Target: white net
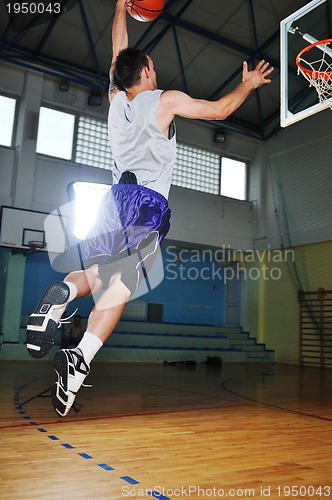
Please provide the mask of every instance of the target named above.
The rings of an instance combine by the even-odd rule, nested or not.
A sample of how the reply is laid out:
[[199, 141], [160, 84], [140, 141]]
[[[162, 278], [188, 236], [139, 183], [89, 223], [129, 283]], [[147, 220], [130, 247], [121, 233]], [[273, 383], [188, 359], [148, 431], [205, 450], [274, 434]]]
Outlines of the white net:
[[298, 74], [302, 74], [310, 84], [310, 86], [315, 88], [318, 96], [319, 102], [332, 109], [332, 50], [328, 47], [332, 40], [326, 40], [323, 42], [317, 42], [313, 44], [299, 54], [296, 60], [298, 68]]

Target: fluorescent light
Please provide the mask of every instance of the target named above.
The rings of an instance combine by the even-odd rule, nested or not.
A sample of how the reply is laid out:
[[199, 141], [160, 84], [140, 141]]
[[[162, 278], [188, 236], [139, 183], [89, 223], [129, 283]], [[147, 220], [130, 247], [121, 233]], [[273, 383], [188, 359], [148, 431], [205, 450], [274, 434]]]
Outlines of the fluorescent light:
[[74, 235], [79, 239], [84, 240], [88, 232], [96, 221], [98, 210], [102, 199], [104, 195], [111, 187], [111, 185], [86, 182], [76, 182], [73, 184], [75, 195], [75, 210]]

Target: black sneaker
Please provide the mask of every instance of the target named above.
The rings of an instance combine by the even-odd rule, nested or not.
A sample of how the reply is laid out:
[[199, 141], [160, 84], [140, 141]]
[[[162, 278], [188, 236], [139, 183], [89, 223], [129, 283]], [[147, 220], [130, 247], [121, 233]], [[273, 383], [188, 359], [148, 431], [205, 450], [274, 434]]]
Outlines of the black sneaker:
[[57, 330], [60, 325], [60, 319], [66, 308], [70, 293], [69, 287], [63, 282], [54, 282], [46, 289], [34, 312], [30, 315], [27, 326], [27, 348], [30, 355], [36, 358], [42, 358], [48, 353], [54, 344]]
[[76, 348], [77, 349], [63, 349], [58, 351], [55, 356], [54, 361], [55, 370], [59, 380], [52, 386], [52, 403], [55, 410], [62, 417], [66, 416], [73, 404], [77, 393], [90, 371], [89, 365], [85, 361], [80, 349]]

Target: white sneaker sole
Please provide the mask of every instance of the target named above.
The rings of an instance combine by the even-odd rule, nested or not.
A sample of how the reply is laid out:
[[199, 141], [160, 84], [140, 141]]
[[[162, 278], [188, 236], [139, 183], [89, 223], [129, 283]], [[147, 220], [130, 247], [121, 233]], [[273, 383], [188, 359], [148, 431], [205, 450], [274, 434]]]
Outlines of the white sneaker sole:
[[50, 350], [54, 344], [58, 327], [59, 321], [65, 310], [68, 299], [70, 294], [68, 286], [63, 282], [54, 282], [46, 289], [34, 312], [30, 315], [27, 327], [27, 348], [30, 355], [36, 358], [44, 357]]

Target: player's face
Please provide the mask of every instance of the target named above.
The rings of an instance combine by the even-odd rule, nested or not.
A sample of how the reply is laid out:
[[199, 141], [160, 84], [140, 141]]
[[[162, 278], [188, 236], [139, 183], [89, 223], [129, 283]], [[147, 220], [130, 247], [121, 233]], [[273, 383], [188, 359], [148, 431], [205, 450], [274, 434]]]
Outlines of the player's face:
[[156, 73], [154, 68], [154, 64], [152, 60], [148, 55], [149, 66], [149, 70], [151, 82], [151, 86], [153, 90], [156, 89], [157, 89], [157, 78]]

